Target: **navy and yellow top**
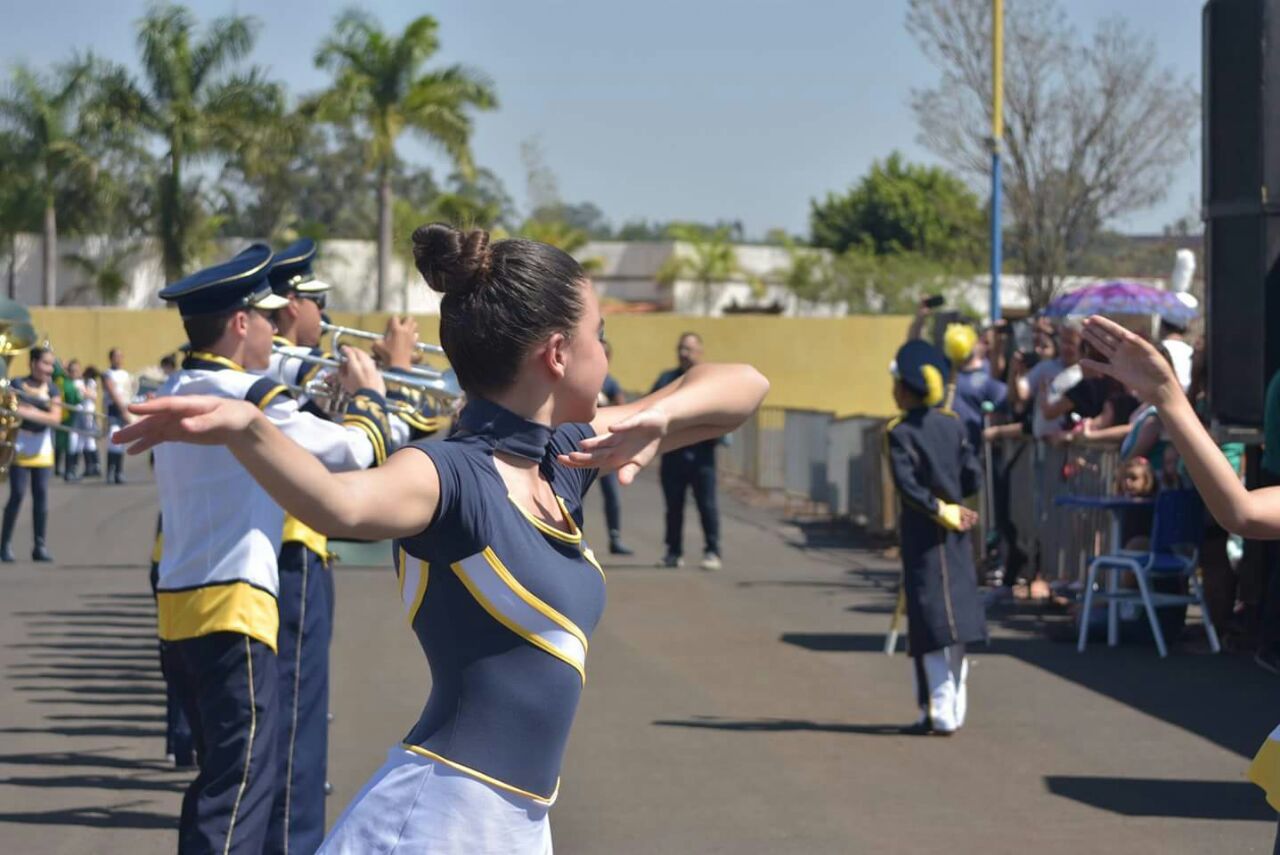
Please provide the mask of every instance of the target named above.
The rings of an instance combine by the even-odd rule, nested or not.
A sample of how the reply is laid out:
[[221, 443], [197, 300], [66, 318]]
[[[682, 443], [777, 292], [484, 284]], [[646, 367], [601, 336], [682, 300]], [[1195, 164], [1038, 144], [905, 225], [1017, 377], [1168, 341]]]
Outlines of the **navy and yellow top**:
[[[395, 541], [396, 571], [408, 619], [426, 655], [432, 675], [432, 689], [421, 718], [404, 739], [404, 747], [503, 789], [548, 805], [554, 800], [568, 735], [585, 680], [588, 642], [605, 606], [605, 576], [582, 535], [582, 500], [597, 471], [568, 468], [554, 459], [593, 434], [589, 425], [568, 424], [555, 429], [531, 422], [484, 399], [472, 399], [459, 418], [459, 429], [445, 441], [417, 441], [410, 446], [430, 456], [439, 474], [440, 496], [435, 520], [420, 534]], [[540, 520], [513, 500], [493, 461], [495, 450], [538, 461], [556, 496], [567, 531]]]

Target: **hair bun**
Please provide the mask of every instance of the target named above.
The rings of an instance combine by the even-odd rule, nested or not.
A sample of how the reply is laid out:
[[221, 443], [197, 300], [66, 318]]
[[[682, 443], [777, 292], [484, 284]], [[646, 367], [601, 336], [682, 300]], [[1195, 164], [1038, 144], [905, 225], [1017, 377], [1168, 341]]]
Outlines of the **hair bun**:
[[445, 224], [433, 223], [418, 227], [412, 235], [413, 251], [416, 266], [430, 288], [446, 295], [464, 295], [472, 292], [487, 281], [493, 256], [489, 246], [490, 236], [485, 230], [477, 229], [464, 232]]

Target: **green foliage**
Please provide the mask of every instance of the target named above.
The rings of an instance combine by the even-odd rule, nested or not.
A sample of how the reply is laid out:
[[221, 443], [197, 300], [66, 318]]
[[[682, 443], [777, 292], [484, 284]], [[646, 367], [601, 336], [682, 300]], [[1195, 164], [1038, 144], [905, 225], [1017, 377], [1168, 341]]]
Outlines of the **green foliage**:
[[62, 302], [72, 302], [82, 294], [88, 292], [95, 294], [105, 306], [114, 304], [128, 287], [128, 272], [140, 249], [139, 244], [128, 243], [114, 247], [98, 256], [78, 253], [63, 254], [63, 260], [81, 273], [83, 281], [65, 293]]
[[704, 311], [710, 312], [712, 295], [711, 290], [712, 285], [728, 281], [740, 272], [733, 246], [729, 229], [724, 227], [710, 231], [695, 224], [674, 224], [668, 228], [668, 236], [682, 244], [660, 269], [657, 276], [658, 282], [669, 285], [679, 280], [693, 281], [698, 288], [703, 304]]
[[853, 247], [879, 256], [915, 252], [929, 259], [977, 263], [981, 257], [985, 216], [976, 196], [957, 178], [941, 168], [908, 163], [895, 151], [883, 162], [875, 162], [868, 173], [845, 195], [829, 194], [823, 202], [811, 202], [812, 244], [842, 253]]

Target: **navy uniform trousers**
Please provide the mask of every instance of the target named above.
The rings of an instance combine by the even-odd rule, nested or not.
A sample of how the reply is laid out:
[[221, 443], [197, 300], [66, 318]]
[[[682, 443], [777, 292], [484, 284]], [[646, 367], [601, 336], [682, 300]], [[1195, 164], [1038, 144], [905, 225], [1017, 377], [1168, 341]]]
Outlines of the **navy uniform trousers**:
[[283, 544], [279, 558], [279, 711], [276, 793], [268, 831], [266, 852], [309, 855], [317, 850], [324, 837], [329, 687], [329, 653], [333, 622], [334, 596], [333, 572], [323, 557], [297, 541]]
[[276, 755], [278, 743], [278, 693], [277, 656], [266, 644], [237, 632], [221, 632], [166, 644], [163, 653], [166, 669], [176, 679], [196, 744], [200, 769], [183, 797], [178, 850], [183, 855], [218, 853], [258, 855], [264, 851], [268, 824], [276, 789]]
[[[185, 710], [185, 703], [179, 693], [180, 678], [170, 672], [170, 665], [165, 656], [165, 649], [169, 643], [159, 639], [159, 657], [162, 676], [165, 684], [166, 706], [165, 754], [174, 756], [175, 766], [180, 768], [193, 766], [195, 762], [195, 744]], [[150, 581], [153, 598], [157, 595], [158, 572], [159, 563], [154, 555], [150, 572]]]

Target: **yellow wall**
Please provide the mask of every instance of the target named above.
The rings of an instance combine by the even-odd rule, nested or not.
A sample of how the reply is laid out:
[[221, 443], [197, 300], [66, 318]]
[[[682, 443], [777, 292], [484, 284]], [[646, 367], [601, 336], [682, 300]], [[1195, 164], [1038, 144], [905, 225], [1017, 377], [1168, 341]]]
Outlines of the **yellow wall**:
[[[606, 318], [606, 334], [614, 347], [613, 373], [627, 391], [645, 392], [659, 373], [674, 366], [676, 343], [681, 332], [694, 331], [702, 335], [708, 360], [750, 362], [767, 375], [773, 387], [766, 404], [771, 407], [831, 411], [839, 415], [890, 415], [894, 413], [888, 367], [904, 337], [910, 318], [893, 316], [861, 316], [829, 319], [752, 316], [713, 318], [658, 314], [650, 315], [611, 315]], [[47, 335], [62, 361], [78, 357], [82, 363], [106, 367], [108, 348], [118, 345], [124, 351], [126, 368], [132, 371], [157, 364], [162, 354], [173, 352], [185, 339], [178, 314], [172, 310], [74, 309], [31, 308], [35, 326], [41, 337]], [[384, 327], [386, 315], [333, 312], [334, 322], [379, 331]], [[423, 340], [437, 341], [437, 317], [419, 316]], [[26, 372], [26, 358], [14, 359], [13, 373]]]

